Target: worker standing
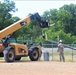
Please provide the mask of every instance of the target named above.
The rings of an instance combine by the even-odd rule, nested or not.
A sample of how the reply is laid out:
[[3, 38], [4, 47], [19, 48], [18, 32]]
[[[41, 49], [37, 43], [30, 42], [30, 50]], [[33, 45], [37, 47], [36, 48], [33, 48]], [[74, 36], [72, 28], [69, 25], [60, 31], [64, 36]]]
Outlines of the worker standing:
[[58, 45], [58, 49], [60, 60], [60, 61], [64, 60], [62, 61], [65, 62], [64, 53], [64, 47], [62, 41], [63, 40], [60, 40]]

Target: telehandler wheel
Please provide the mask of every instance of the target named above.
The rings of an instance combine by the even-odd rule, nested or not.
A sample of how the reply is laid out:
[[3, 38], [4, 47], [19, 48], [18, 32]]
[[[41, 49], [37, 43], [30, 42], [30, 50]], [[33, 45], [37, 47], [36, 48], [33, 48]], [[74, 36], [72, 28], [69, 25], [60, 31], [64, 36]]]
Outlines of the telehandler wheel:
[[4, 54], [4, 58], [6, 62], [14, 62], [15, 58], [15, 53], [13, 49], [9, 49], [11, 50], [8, 50], [7, 54]]
[[17, 61], [18, 61], [22, 58], [20, 56], [16, 56], [15, 59]]
[[38, 49], [34, 49], [29, 53], [29, 57], [31, 61], [37, 61], [39, 58], [39, 54]]

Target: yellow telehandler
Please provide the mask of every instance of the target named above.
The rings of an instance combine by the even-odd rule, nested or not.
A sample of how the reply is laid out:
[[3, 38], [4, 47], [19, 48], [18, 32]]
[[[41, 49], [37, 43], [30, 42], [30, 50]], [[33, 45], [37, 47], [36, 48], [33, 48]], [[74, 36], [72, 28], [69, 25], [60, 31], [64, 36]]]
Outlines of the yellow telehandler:
[[[27, 45], [21, 44], [16, 43], [14, 38], [10, 38], [10, 36], [8, 36], [17, 30], [27, 25], [35, 19], [39, 22], [39, 26], [42, 28], [48, 27], [48, 22], [42, 20], [39, 14], [38, 13], [34, 13], [36, 14], [29, 15], [25, 17], [25, 18], [20, 20], [13, 24], [7, 27], [0, 31], [0, 56], [3, 56], [6, 62], [14, 62], [16, 60], [20, 60], [21, 58], [21, 57], [25, 56], [29, 56], [30, 60], [33, 61], [37, 61], [41, 55], [42, 51], [41, 50], [41, 46], [43, 45], [39, 44], [36, 48], [36, 46], [32, 46], [29, 48], [28, 49]], [[10, 41], [13, 40], [14, 42], [15, 43], [8, 42]]]

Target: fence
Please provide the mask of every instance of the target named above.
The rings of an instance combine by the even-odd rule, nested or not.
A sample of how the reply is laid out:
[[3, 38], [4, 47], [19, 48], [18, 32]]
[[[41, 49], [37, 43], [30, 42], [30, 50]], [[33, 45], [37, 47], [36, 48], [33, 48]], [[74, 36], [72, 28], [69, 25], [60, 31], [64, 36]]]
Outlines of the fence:
[[[52, 43], [48, 44], [43, 44], [42, 53], [43, 53], [41, 59], [42, 60], [44, 60], [44, 56], [45, 52], [48, 52], [49, 54], [49, 61], [59, 61], [59, 55], [57, 51], [57, 48], [58, 42], [53, 41], [51, 40], [47, 40]], [[70, 62], [68, 61], [72, 62], [76, 62], [76, 48], [75, 50], [76, 44], [72, 43], [74, 44], [64, 44], [65, 47], [64, 50], [65, 61]], [[23, 43], [24, 41], [24, 40], [22, 41], [23, 40], [19, 41], [18, 39], [18, 42]], [[25, 40], [27, 42], [27, 44], [32, 40]], [[36, 44], [36, 46], [37, 46], [37, 45]]]
[[[42, 50], [43, 54], [41, 59], [43, 60], [44, 58], [44, 53], [47, 52], [48, 52], [50, 56], [49, 55], [49, 60], [52, 61], [59, 61], [59, 55], [57, 51], [57, 44], [43, 44], [43, 46]], [[76, 62], [76, 51], [74, 47], [70, 47], [72, 46], [70, 44], [66, 44], [68, 45], [65, 45], [64, 51], [65, 61], [68, 62]], [[76, 44], [74, 45], [75, 47], [76, 45]]]

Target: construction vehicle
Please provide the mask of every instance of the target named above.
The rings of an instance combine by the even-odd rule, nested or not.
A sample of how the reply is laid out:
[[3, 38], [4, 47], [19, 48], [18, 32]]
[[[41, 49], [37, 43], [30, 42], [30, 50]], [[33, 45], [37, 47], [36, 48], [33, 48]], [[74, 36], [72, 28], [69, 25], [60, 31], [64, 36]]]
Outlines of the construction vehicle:
[[[13, 24], [12, 24], [9, 26], [0, 31], [0, 40], [3, 40], [1, 42], [3, 43], [0, 43], [0, 56], [3, 56], [6, 62], [14, 62], [16, 60], [20, 60], [21, 58], [21, 57], [25, 56], [29, 56], [30, 60], [33, 61], [37, 61], [41, 55], [42, 51], [41, 53], [41, 45], [36, 46], [38, 47], [33, 46], [29, 48], [28, 49], [27, 45], [21, 44], [16, 43], [14, 38], [9, 38], [11, 37], [10, 34], [11, 34], [17, 30], [27, 25], [35, 19], [39, 22], [39, 26], [42, 28], [48, 27], [48, 22], [42, 20], [39, 14], [37, 13], [30, 15], [26, 17], [25, 18], [20, 20]], [[15, 42], [13, 43], [9, 42], [12, 40]]]

